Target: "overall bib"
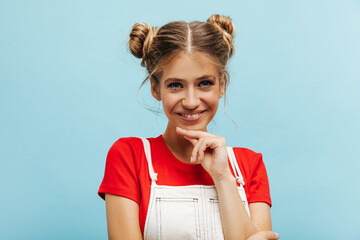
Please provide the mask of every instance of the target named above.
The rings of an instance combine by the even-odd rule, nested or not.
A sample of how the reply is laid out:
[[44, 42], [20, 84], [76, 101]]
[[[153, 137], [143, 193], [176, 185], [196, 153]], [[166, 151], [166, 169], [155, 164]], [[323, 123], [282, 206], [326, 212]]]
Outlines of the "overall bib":
[[[150, 144], [147, 139], [142, 138], [150, 176], [152, 182], [151, 185], [150, 199], [144, 229], [144, 240], [171, 240], [180, 239], [185, 240], [189, 239], [204, 240], [219, 240], [224, 239], [221, 220], [220, 216], [219, 203], [215, 186], [196, 185], [182, 186], [173, 186], [157, 185], [157, 173], [155, 173], [152, 165]], [[248, 204], [244, 188], [244, 181], [238, 165], [232, 147], [227, 147], [228, 156], [236, 179], [240, 186], [238, 190], [246, 210], [250, 217]]]

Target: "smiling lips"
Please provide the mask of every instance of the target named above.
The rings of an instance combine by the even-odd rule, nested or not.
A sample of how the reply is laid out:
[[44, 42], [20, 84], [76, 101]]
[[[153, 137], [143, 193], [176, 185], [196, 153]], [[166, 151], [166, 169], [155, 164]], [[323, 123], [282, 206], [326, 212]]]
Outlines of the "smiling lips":
[[199, 111], [195, 113], [175, 113], [178, 114], [179, 116], [183, 116], [181, 117], [185, 120], [197, 120], [201, 117], [202, 113], [204, 113], [206, 110], [202, 111]]

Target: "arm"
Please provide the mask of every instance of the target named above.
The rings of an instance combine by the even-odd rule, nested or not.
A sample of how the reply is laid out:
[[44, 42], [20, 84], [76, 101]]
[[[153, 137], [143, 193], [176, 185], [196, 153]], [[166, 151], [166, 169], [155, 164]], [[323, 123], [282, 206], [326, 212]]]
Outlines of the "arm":
[[110, 240], [143, 240], [142, 235], [139, 223], [139, 208], [138, 204], [134, 201], [127, 198], [115, 195], [109, 194], [105, 194], [106, 208], [108, 235]]
[[200, 163], [203, 167], [211, 176], [215, 184], [219, 200], [220, 213], [225, 240], [243, 240], [247, 239], [252, 240], [265, 239], [263, 240], [277, 239], [275, 233], [262, 231], [271, 229], [270, 207], [265, 203], [254, 203], [249, 206], [252, 217], [252, 220], [248, 216], [237, 189], [236, 181], [229, 169], [226, 148], [226, 142], [224, 138], [202, 131], [194, 131], [177, 128], [177, 133], [183, 136], [194, 145], [191, 158], [191, 163]]
[[[260, 202], [248, 204], [251, 216], [251, 221], [248, 216], [242, 202], [238, 203], [239, 196], [234, 179], [232, 176], [227, 180], [220, 181], [216, 179], [215, 184], [217, 189], [222, 222], [225, 239], [236, 239], [259, 240], [275, 240], [279, 238], [278, 234], [271, 231], [272, 230], [270, 210], [270, 206], [266, 203]], [[235, 185], [235, 192], [233, 189], [233, 185]], [[234, 234], [242, 234], [238, 236]]]
[[250, 213], [251, 215], [251, 219], [255, 227], [257, 228], [258, 232], [253, 235], [249, 238], [246, 240], [274, 240], [279, 239], [279, 235], [276, 233], [272, 232], [271, 218], [270, 211], [270, 207], [267, 203], [261, 202], [255, 202], [257, 203], [253, 203], [249, 204]]
[[[242, 203], [238, 204], [237, 197], [240, 199], [238, 192], [233, 190], [234, 180], [232, 176], [227, 180], [220, 181], [215, 179], [215, 184], [217, 189], [222, 220], [225, 239], [237, 239], [258, 240], [276, 240], [280, 236], [276, 233], [272, 232], [271, 216], [270, 211], [270, 207], [267, 203], [259, 202], [249, 204], [249, 208], [251, 216], [251, 221], [249, 218]], [[233, 234], [238, 233], [240, 229], [243, 235], [239, 238], [235, 238]], [[226, 233], [230, 233], [228, 238]], [[232, 197], [228, 195], [232, 193]], [[237, 209], [233, 207], [237, 205]], [[238, 211], [238, 214], [234, 213]]]
[[[140, 196], [139, 182], [137, 173], [136, 160], [139, 156], [135, 154], [136, 152], [137, 144], [142, 144], [140, 139], [124, 138], [120, 138], [112, 145], [107, 154], [104, 177], [98, 192], [100, 197], [101, 197], [105, 200], [108, 232], [109, 240], [126, 239], [142, 239], [141, 234], [141, 230], [139, 224], [139, 207], [137, 202], [139, 202]], [[140, 141], [137, 143], [134, 141]]]
[[207, 132], [194, 130], [188, 130], [177, 128], [177, 133], [181, 135], [186, 139], [190, 141], [194, 146], [191, 157], [191, 163], [200, 163], [204, 169], [208, 172], [214, 181], [219, 200], [219, 206], [224, 236], [226, 240], [243, 240], [247, 239], [258, 231], [248, 216], [237, 189], [236, 181], [230, 171], [228, 164], [228, 160], [226, 146], [226, 140], [222, 137], [213, 135]]
[[270, 207], [267, 203], [261, 202], [257, 202], [255, 203], [250, 203], [249, 206], [250, 213], [252, 222], [258, 231], [271, 231], [272, 229], [271, 216], [270, 211]]
[[248, 216], [239, 194], [237, 189], [236, 182], [235, 178], [230, 174], [223, 178], [219, 179], [214, 179], [215, 186], [218, 194], [221, 217], [223, 228], [224, 236], [226, 240], [233, 239], [247, 239], [258, 231]]

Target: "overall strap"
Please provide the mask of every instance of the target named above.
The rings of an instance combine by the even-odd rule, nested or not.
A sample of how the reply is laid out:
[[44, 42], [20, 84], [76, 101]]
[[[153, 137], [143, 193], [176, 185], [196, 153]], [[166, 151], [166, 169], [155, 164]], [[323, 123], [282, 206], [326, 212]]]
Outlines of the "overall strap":
[[234, 174], [236, 178], [236, 180], [240, 185], [244, 186], [245, 184], [244, 180], [237, 162], [236, 159], [234, 152], [232, 147], [227, 147], [227, 151], [231, 166], [233, 170]]
[[152, 165], [151, 150], [150, 146], [150, 142], [145, 138], [141, 138], [144, 146], [145, 155], [147, 160], [149, 171], [150, 177], [153, 183], [157, 181], [157, 173], [155, 173]]

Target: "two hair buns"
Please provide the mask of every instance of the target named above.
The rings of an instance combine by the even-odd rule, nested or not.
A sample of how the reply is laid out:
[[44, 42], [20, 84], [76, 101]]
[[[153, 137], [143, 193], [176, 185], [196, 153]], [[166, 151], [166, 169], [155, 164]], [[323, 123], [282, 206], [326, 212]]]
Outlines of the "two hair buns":
[[[129, 43], [129, 47], [131, 52], [134, 56], [138, 58], [142, 58], [141, 66], [144, 66], [144, 57], [149, 51], [153, 40], [157, 33], [158, 29], [154, 27], [150, 27], [147, 23], [136, 23], [132, 28], [131, 32], [129, 35], [130, 38]], [[221, 15], [214, 14], [207, 19], [207, 22], [213, 24], [217, 29], [223, 33], [224, 39], [229, 49], [229, 57], [234, 53], [233, 39], [235, 31], [235, 27], [230, 18], [225, 16]]]

